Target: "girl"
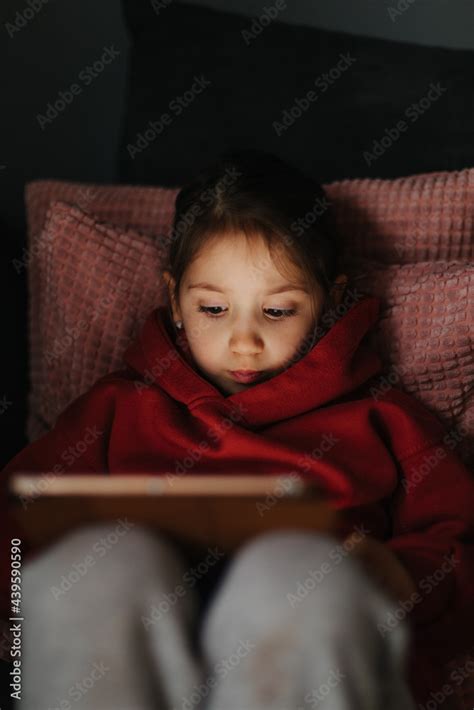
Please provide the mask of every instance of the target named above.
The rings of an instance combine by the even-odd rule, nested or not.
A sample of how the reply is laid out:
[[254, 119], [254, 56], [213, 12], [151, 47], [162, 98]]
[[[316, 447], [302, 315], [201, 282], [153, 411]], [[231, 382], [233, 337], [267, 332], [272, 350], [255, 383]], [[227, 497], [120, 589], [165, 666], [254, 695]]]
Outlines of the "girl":
[[[24, 654], [23, 707], [80, 708], [156, 708], [224, 710], [276, 710], [413, 708], [439, 690], [446, 678], [445, 664], [471, 644], [473, 583], [474, 484], [466, 468], [446, 444], [444, 428], [416, 399], [395, 388], [374, 400], [369, 391], [382, 375], [382, 364], [366, 339], [378, 316], [379, 300], [350, 288], [340, 266], [334, 219], [322, 186], [270, 153], [249, 150], [226, 154], [179, 192], [165, 273], [170, 306], [155, 308], [124, 355], [124, 369], [107, 375], [63, 411], [53, 430], [28, 446], [6, 466], [4, 480], [15, 470], [123, 473], [131, 470], [178, 476], [192, 473], [301, 473], [318, 478], [333, 505], [345, 515], [344, 537], [293, 529], [259, 535], [229, 557], [217, 549], [206, 551], [197, 567], [190, 554], [161, 535], [136, 525], [83, 527], [26, 561], [23, 578]], [[92, 429], [97, 433], [67, 466], [63, 454]], [[22, 533], [11, 524], [1, 550]], [[430, 461], [429, 473], [419, 479], [420, 467]]]

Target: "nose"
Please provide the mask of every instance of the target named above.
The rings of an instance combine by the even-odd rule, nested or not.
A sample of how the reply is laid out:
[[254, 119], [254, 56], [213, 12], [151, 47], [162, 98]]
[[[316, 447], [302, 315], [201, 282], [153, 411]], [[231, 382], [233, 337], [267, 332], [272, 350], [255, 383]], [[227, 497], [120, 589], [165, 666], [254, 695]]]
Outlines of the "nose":
[[263, 348], [263, 341], [257, 330], [250, 326], [235, 326], [230, 337], [229, 345], [232, 352], [244, 355], [255, 355], [261, 353]]

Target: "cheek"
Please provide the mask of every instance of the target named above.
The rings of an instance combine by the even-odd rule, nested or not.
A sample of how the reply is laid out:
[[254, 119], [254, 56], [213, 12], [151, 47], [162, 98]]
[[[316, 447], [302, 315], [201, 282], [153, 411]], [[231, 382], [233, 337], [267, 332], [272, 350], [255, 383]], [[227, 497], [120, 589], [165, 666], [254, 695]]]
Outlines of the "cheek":
[[305, 336], [299, 327], [298, 329], [292, 329], [286, 330], [283, 336], [283, 329], [280, 334], [276, 334], [275, 338], [272, 341], [272, 349], [274, 354], [278, 356], [278, 359], [285, 360], [293, 356], [296, 350], [301, 344]]
[[294, 357], [296, 353], [300, 351], [303, 352], [305, 347], [312, 339], [314, 327], [309, 318], [303, 322], [296, 323], [289, 325], [285, 330], [284, 337], [282, 334], [277, 343], [280, 349], [280, 355], [285, 359]]
[[217, 346], [215, 330], [212, 327], [207, 318], [196, 313], [197, 317], [193, 318], [188, 321], [187, 336], [187, 340], [195, 358], [201, 363], [212, 361]]
[[183, 314], [186, 324], [186, 331], [188, 342], [199, 349], [201, 343], [207, 343], [212, 337], [212, 325], [207, 317], [193, 308], [183, 309]]

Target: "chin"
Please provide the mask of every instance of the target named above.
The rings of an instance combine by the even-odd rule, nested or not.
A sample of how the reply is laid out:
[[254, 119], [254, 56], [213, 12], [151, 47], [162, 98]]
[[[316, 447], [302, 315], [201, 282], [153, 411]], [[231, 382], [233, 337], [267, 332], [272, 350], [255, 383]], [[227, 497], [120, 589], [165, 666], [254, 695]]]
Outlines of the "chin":
[[240, 383], [236, 382], [227, 380], [225, 382], [219, 381], [214, 381], [213, 383], [223, 394], [228, 395], [235, 394], [248, 389], [254, 385], [250, 384]]
[[224, 394], [228, 395], [237, 393], [247, 389], [252, 385], [235, 382], [229, 382], [231, 383], [226, 382], [225, 384], [217, 384], [217, 386]]

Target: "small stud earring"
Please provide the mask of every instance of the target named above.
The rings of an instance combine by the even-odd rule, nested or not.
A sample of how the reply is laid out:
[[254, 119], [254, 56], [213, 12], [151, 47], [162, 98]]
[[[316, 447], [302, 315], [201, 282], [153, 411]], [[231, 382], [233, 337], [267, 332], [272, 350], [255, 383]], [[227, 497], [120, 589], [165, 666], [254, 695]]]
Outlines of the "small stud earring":
[[175, 324], [178, 329], [182, 328], [183, 324], [182, 325], [182, 321], [175, 321]]

